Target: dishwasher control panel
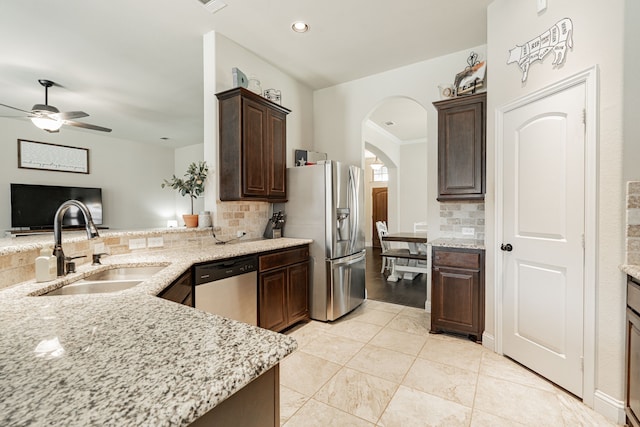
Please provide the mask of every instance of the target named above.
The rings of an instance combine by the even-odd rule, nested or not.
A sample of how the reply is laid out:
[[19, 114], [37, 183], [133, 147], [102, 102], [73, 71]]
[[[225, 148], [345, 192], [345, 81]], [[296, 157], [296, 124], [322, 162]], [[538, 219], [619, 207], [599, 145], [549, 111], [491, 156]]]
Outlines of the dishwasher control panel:
[[195, 285], [198, 285], [215, 281], [251, 272], [256, 271], [258, 262], [257, 256], [247, 256], [197, 265], [195, 266], [194, 273], [194, 277]]

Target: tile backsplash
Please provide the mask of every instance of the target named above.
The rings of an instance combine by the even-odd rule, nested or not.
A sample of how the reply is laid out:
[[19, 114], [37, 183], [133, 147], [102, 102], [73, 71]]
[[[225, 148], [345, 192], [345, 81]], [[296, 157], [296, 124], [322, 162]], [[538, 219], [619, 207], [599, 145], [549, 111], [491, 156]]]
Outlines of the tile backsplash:
[[640, 182], [635, 181], [627, 182], [627, 188], [626, 237], [626, 264], [640, 265]]
[[[75, 261], [78, 266], [91, 262], [93, 253], [99, 252], [94, 249], [96, 244], [102, 244], [105, 252], [113, 255], [130, 253], [136, 250], [130, 249], [129, 240], [134, 239], [144, 241], [144, 250], [161, 250], [166, 248], [193, 247], [194, 243], [203, 246], [212, 243], [211, 228], [207, 229], [163, 229], [135, 232], [105, 232], [103, 236], [88, 241], [84, 232], [68, 232], [62, 237], [71, 236], [77, 237], [71, 241], [62, 241], [65, 254], [69, 256], [83, 256]], [[14, 284], [33, 279], [35, 275], [35, 260], [43, 247], [53, 249], [53, 232], [50, 236], [34, 237], [41, 240], [29, 243], [30, 239], [17, 237], [9, 239], [2, 239], [5, 244], [0, 250], [0, 290]], [[147, 247], [148, 238], [161, 239], [162, 245], [151, 248]]]
[[236, 237], [238, 231], [244, 231], [247, 233], [246, 238], [258, 238], [262, 236], [269, 217], [270, 202], [255, 202], [239, 201], [237, 202], [218, 202], [214, 222], [217, 237], [223, 240], [227, 240]]
[[444, 202], [440, 203], [440, 235], [444, 238], [456, 238], [484, 240], [485, 232], [485, 217], [484, 202], [468, 201], [461, 201], [459, 202]]

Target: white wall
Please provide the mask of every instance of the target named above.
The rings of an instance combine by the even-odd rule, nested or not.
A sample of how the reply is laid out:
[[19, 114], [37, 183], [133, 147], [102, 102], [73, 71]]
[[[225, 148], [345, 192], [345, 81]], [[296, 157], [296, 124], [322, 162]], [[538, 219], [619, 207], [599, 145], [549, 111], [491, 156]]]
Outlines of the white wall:
[[[496, 0], [488, 8], [488, 74], [490, 89], [488, 93], [486, 232], [487, 259], [486, 328], [489, 333], [494, 332], [494, 283], [499, 272], [493, 271], [498, 242], [494, 242], [495, 194], [495, 109], [525, 95], [598, 64], [600, 72], [599, 139], [599, 177], [598, 239], [597, 324], [597, 345], [595, 386], [597, 391], [615, 400], [623, 400], [624, 302], [624, 278], [618, 267], [624, 260], [624, 234], [623, 215], [625, 204], [623, 173], [623, 155], [625, 143], [622, 137], [623, 63], [623, 46], [624, 0], [601, 2], [574, 0], [550, 0], [547, 12], [537, 15], [535, 0]], [[505, 64], [509, 49], [542, 33], [565, 16], [571, 18], [574, 26], [573, 49], [567, 51], [566, 63], [559, 67], [552, 67], [552, 54], [542, 62], [538, 61], [531, 65], [527, 82], [521, 84], [521, 72], [516, 64]], [[637, 17], [631, 22], [637, 26]], [[588, 400], [594, 396], [584, 396]]]
[[638, 100], [640, 93], [640, 80], [637, 73], [640, 68], [640, 49], [637, 48], [637, 44], [640, 39], [640, 26], [638, 22], [640, 15], [640, 0], [625, 0], [625, 18], [624, 67], [624, 81], [623, 85], [624, 109], [624, 181], [640, 181], [640, 143], [637, 143], [640, 139], [640, 104]]
[[[260, 81], [263, 90], [271, 88], [282, 90], [282, 105], [292, 111], [287, 117], [287, 166], [291, 168], [295, 164], [294, 149], [312, 149], [313, 127], [313, 91], [273, 65], [265, 61], [257, 55], [220, 34], [211, 32], [204, 35], [203, 43], [204, 49], [204, 111], [205, 115], [204, 158], [210, 166], [210, 177], [205, 196], [205, 206], [208, 211], [217, 212], [218, 194], [217, 169], [218, 161], [218, 116], [216, 93], [233, 88], [232, 68], [237, 67], [248, 76], [255, 75]], [[248, 223], [243, 229], [262, 233], [263, 224], [258, 226]]]
[[398, 210], [399, 212], [399, 231], [412, 231], [415, 222], [428, 222], [428, 204], [427, 183], [429, 178], [428, 161], [428, 147], [426, 143], [409, 143], [401, 145], [400, 151], [399, 186]]
[[[9, 183], [16, 183], [92, 187], [101, 187], [103, 191], [103, 224], [116, 229], [147, 228], [166, 226], [166, 220], [175, 216], [174, 195], [169, 191], [161, 188], [162, 179], [171, 177], [174, 170], [174, 150], [172, 149], [113, 138], [94, 131], [77, 130], [64, 126], [58, 134], [51, 134], [36, 128], [31, 122], [0, 117], [0, 141], [2, 141], [2, 155], [0, 159], [0, 200], [2, 200], [0, 212], [0, 230], [10, 229], [10, 192]], [[85, 174], [21, 169], [17, 167], [17, 139], [24, 139], [90, 149], [90, 174]]]
[[[444, 56], [360, 79], [317, 91], [314, 95], [314, 150], [328, 152], [329, 158], [353, 164], [361, 164], [363, 156], [362, 122], [377, 106], [387, 98], [400, 96], [413, 99], [426, 109], [427, 119], [426, 168], [426, 181], [419, 177], [415, 182], [423, 182], [422, 186], [416, 186], [415, 191], [427, 195], [413, 199], [427, 208], [427, 219], [421, 214], [421, 221], [429, 221], [429, 238], [436, 238], [439, 234], [439, 205], [436, 201], [437, 191], [437, 113], [431, 102], [439, 101], [438, 84], [453, 83], [455, 75], [465, 67], [467, 58], [471, 51], [477, 52], [482, 60], [486, 55], [486, 46], [477, 46]], [[408, 221], [414, 222], [411, 218], [403, 219], [402, 227], [408, 226]], [[414, 180], [405, 179], [401, 185], [407, 185]], [[408, 187], [407, 192], [415, 192]], [[403, 211], [407, 206], [399, 206]]]

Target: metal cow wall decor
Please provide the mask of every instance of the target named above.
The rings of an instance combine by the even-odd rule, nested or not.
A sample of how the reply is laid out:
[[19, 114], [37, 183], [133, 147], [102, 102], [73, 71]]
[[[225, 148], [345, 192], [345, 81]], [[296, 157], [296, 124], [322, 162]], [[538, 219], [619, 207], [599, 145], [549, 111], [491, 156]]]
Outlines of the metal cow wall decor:
[[565, 18], [557, 22], [557, 23], [542, 34], [521, 45], [517, 45], [509, 51], [509, 57], [506, 64], [517, 63], [521, 69], [523, 74], [521, 82], [525, 82], [527, 78], [530, 64], [538, 60], [542, 60], [549, 52], [553, 51], [555, 56], [552, 63], [555, 67], [561, 65], [566, 60], [566, 52], [567, 46], [573, 48], [573, 25], [570, 18]]

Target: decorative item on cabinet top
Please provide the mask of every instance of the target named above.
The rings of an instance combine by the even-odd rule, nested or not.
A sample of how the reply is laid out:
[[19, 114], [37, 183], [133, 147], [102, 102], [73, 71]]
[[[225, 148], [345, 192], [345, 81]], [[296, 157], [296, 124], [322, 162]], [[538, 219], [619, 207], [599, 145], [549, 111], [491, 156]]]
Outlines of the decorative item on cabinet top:
[[295, 166], [299, 166], [312, 165], [316, 164], [321, 161], [328, 159], [327, 153], [323, 153], [305, 150], [296, 149], [294, 154], [295, 156]]
[[271, 88], [266, 90], [265, 89], [263, 96], [267, 99], [280, 105], [281, 105], [281, 91], [276, 89]]
[[236, 67], [232, 68], [233, 83], [233, 87], [242, 87], [247, 88], [248, 84], [248, 80], [246, 76], [241, 70]]
[[478, 90], [484, 86], [486, 70], [486, 61], [478, 61], [478, 54], [472, 51], [467, 59], [467, 65], [464, 70], [456, 75], [455, 78], [453, 88], [456, 96], [476, 93]]

